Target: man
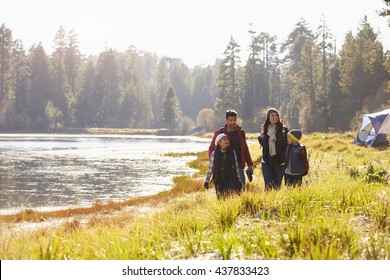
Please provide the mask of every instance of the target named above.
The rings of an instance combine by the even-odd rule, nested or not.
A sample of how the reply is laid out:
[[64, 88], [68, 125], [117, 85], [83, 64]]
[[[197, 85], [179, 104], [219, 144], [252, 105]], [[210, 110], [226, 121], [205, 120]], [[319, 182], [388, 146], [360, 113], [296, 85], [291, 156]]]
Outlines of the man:
[[220, 133], [225, 133], [228, 139], [229, 139], [230, 145], [235, 151], [237, 156], [240, 174], [241, 181], [245, 186], [245, 178], [244, 171], [246, 164], [248, 167], [247, 172], [250, 182], [252, 177], [253, 171], [253, 165], [246, 140], [245, 133], [243, 129], [237, 124], [237, 112], [234, 110], [227, 110], [225, 116], [225, 126], [215, 131], [213, 138], [209, 147], [208, 154], [210, 160], [211, 153], [216, 149], [215, 140]]

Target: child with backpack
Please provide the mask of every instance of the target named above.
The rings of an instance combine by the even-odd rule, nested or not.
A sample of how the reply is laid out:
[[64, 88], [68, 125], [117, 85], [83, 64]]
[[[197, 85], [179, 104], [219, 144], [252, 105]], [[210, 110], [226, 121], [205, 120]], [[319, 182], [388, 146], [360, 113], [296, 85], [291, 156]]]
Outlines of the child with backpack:
[[302, 180], [303, 176], [307, 175], [309, 170], [309, 165], [305, 146], [300, 144], [300, 140], [302, 136], [302, 131], [298, 129], [293, 129], [288, 132], [287, 137], [288, 145], [285, 152], [285, 181], [285, 185], [294, 187], [302, 185]]

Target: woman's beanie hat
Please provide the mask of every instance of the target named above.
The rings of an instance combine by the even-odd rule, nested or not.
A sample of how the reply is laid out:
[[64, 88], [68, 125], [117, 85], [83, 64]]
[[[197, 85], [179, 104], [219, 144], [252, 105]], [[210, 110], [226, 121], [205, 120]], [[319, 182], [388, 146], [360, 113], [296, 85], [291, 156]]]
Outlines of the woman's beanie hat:
[[274, 108], [269, 108], [267, 111], [266, 116], [266, 120], [269, 120], [270, 114], [273, 113], [277, 113], [279, 117], [279, 112]]
[[299, 142], [300, 138], [301, 140], [302, 135], [302, 131], [298, 129], [293, 129], [289, 131], [288, 134], [291, 138], [297, 142]]
[[215, 146], [217, 146], [219, 142], [223, 137], [227, 137], [226, 134], [222, 133], [221, 133], [216, 137], [215, 142]]

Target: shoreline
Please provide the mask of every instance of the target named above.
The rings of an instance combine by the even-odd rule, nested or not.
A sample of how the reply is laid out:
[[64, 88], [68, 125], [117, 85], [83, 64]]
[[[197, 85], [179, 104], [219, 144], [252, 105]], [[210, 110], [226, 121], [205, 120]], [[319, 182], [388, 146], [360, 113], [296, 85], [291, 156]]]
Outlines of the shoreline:
[[[25, 209], [14, 213], [4, 214], [0, 214], [0, 223], [15, 224], [26, 222], [37, 223], [43, 223], [53, 219], [70, 219], [68, 218], [90, 215], [109, 214], [113, 214], [122, 212], [129, 208], [142, 207], [153, 208], [170, 200], [192, 192], [202, 190], [203, 186], [199, 179], [203, 176], [200, 169], [194, 165], [198, 161], [201, 154], [206, 154], [207, 151], [193, 153], [196, 155], [196, 159], [186, 162], [188, 166], [193, 165], [193, 168], [198, 169], [198, 173], [191, 175], [181, 175], [173, 177], [173, 186], [168, 190], [151, 195], [135, 197], [122, 201], [109, 201], [104, 203], [94, 202], [91, 206], [83, 207], [74, 207], [70, 206], [69, 208], [45, 211], [37, 211], [29, 209]], [[190, 180], [191, 182], [190, 187], [185, 186]], [[183, 187], [183, 181], [186, 182]]]
[[[193, 176], [193, 173], [199, 173], [199, 169], [191, 167], [191, 161], [195, 160], [198, 153], [204, 152], [204, 143], [201, 148], [197, 149], [190, 153], [179, 150], [175, 153], [167, 152], [160, 155], [170, 157], [172, 162], [181, 162], [180, 164], [187, 172], [170, 172], [169, 179], [166, 183], [166, 187], [158, 187], [151, 185], [149, 191], [145, 189], [138, 194], [128, 193], [127, 197], [117, 197], [107, 198], [100, 201], [93, 197], [89, 200], [81, 204], [65, 203], [59, 206], [43, 205], [36, 205], [36, 207], [31, 207], [21, 204], [17, 207], [1, 209], [0, 220], [15, 221], [27, 218], [27, 219], [39, 221], [41, 218], [34, 218], [34, 216], [45, 217], [56, 216], [67, 216], [73, 213], [89, 213], [102, 208], [102, 205], [112, 205], [106, 207], [121, 207], [124, 205], [130, 205], [137, 204], [139, 200], [149, 200], [156, 196], [161, 192], [173, 189], [175, 185], [174, 181], [176, 177], [186, 175]], [[50, 133], [42, 136], [31, 135], [32, 139], [40, 139], [50, 137], [54, 138], [63, 136]], [[20, 137], [9, 134], [0, 135], [1, 140], [9, 140], [8, 137], [16, 140]], [[203, 143], [205, 139], [194, 136], [182, 136], [186, 139], [199, 139]], [[110, 135], [115, 139], [121, 139], [128, 136], [124, 135]], [[143, 134], [146, 139], [157, 137], [157, 138], [166, 137], [162, 136], [147, 135]], [[94, 135], [80, 135], [83, 137], [97, 137]], [[25, 134], [19, 134], [20, 136], [30, 138], [30, 136]], [[77, 138], [79, 135], [70, 135], [68, 136]], [[132, 183], [128, 181], [127, 185], [130, 186]], [[22, 218], [15, 218], [18, 216], [22, 216]], [[100, 137], [105, 137], [106, 134]], [[138, 138], [136, 134], [134, 137]], [[190, 142], [193, 140], [187, 140]], [[180, 157], [177, 159], [174, 157]], [[128, 137], [133, 137], [129, 135]]]
[[[164, 203], [173, 198], [197, 191], [203, 191], [203, 177], [208, 165], [208, 152], [206, 151], [192, 153], [197, 157], [193, 160], [187, 162], [187, 165], [198, 170], [198, 172], [191, 175], [181, 175], [173, 177], [173, 185], [171, 189], [151, 195], [130, 198], [124, 201], [110, 201], [102, 203], [98, 202], [93, 202], [91, 206], [72, 207], [72, 206], [56, 210], [41, 211], [37, 211], [30, 209], [23, 209], [14, 213], [0, 214], [0, 223], [13, 223], [15, 224], [24, 222], [39, 223], [47, 222], [50, 219], [61, 219], [80, 216], [81, 215], [90, 215], [102, 213], [110, 213], [119, 212], [128, 207], [136, 207], [140, 206], [147, 207], [156, 207], [156, 204]], [[178, 180], [191, 181], [191, 187], [187, 188], [176, 182]], [[204, 138], [209, 137], [208, 133], [201, 136], [193, 136], [195, 137]], [[182, 193], [178, 195], [178, 190]], [[194, 184], [197, 186], [192, 186]]]

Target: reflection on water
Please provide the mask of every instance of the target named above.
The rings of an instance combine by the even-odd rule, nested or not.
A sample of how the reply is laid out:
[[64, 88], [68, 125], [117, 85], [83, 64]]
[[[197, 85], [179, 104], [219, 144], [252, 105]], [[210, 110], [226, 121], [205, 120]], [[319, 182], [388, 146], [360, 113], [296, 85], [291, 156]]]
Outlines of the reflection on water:
[[123, 136], [109, 136], [33, 135], [5, 135], [0, 135], [0, 214], [18, 211], [24, 209], [47, 210], [77, 206], [89, 206], [97, 201], [106, 202], [110, 200], [119, 201], [136, 196], [154, 194], [171, 188], [173, 176], [192, 173], [197, 171], [188, 167], [187, 162], [195, 158], [191, 156], [175, 157], [164, 156], [168, 151], [177, 153], [206, 151], [211, 140], [192, 137]]

